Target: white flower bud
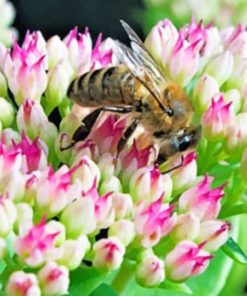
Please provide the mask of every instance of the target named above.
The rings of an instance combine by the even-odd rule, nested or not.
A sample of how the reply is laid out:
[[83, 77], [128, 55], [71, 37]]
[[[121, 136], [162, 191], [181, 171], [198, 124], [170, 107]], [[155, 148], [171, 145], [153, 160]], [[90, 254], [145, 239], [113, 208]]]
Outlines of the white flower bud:
[[125, 247], [129, 245], [133, 240], [135, 236], [134, 223], [128, 220], [120, 220], [115, 222], [110, 226], [108, 233], [108, 236], [111, 237], [116, 237], [122, 242]]
[[90, 248], [90, 243], [87, 237], [83, 235], [76, 240], [66, 240], [59, 249], [58, 251], [58, 255], [56, 261], [61, 265], [62, 265], [66, 266], [69, 270], [73, 270], [79, 267], [85, 255], [88, 251]]
[[127, 218], [131, 216], [133, 208], [133, 202], [131, 196], [128, 194], [115, 192], [112, 195], [113, 208], [115, 213], [115, 217], [117, 220]]
[[139, 263], [136, 268], [136, 278], [138, 283], [145, 287], [150, 287], [157, 286], [165, 280], [165, 266], [164, 261], [159, 259], [157, 256], [153, 255], [148, 255], [143, 258], [142, 262]]
[[107, 179], [105, 179], [102, 183], [100, 187], [100, 194], [104, 194], [108, 192], [121, 192], [122, 190], [122, 186], [120, 181], [116, 176], [112, 176]]

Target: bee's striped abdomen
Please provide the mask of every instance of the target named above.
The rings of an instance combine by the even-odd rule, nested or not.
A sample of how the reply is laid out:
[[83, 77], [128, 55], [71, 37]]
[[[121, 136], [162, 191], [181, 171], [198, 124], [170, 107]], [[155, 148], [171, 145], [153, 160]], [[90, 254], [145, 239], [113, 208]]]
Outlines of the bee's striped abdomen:
[[133, 103], [135, 92], [136, 79], [132, 75], [125, 66], [114, 67], [106, 68], [89, 72], [85, 74], [73, 81], [69, 88], [68, 93], [68, 97], [75, 101], [79, 104], [84, 106], [93, 107], [105, 104], [129, 104]]

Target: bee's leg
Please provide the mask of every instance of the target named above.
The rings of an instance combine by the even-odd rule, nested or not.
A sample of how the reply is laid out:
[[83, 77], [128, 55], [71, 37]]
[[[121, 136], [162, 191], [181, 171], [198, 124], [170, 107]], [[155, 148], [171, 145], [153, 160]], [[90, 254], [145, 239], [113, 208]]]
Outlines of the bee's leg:
[[72, 137], [72, 141], [68, 146], [64, 147], [60, 147], [60, 150], [63, 151], [71, 148], [78, 142], [83, 140], [88, 136], [91, 131], [91, 129], [95, 122], [99, 116], [99, 115], [102, 110], [102, 108], [98, 108], [89, 114], [82, 120], [82, 124], [77, 128]]
[[117, 107], [105, 106], [106, 107], [102, 107], [101, 110], [103, 111], [116, 113], [120, 113], [124, 114], [125, 113], [129, 113], [133, 111], [135, 109], [134, 106], [121, 106]]
[[179, 164], [174, 166], [174, 167], [171, 168], [163, 172], [162, 173], [162, 174], [166, 174], [171, 172], [183, 166], [184, 161], [184, 157], [185, 156], [181, 155], [181, 160]]
[[119, 141], [117, 147], [118, 155], [124, 147], [126, 143], [131, 136], [135, 130], [140, 121], [140, 118], [138, 117], [136, 117], [125, 131], [122, 137]]
[[134, 108], [133, 106], [113, 107], [109, 106], [105, 106], [97, 109], [92, 112], [85, 117], [82, 121], [82, 123], [77, 129], [74, 133], [72, 137], [72, 141], [69, 145], [65, 147], [61, 147], [60, 150], [63, 151], [71, 148], [79, 141], [81, 141], [85, 139], [89, 135], [94, 124], [102, 111], [110, 112], [123, 113], [127, 113], [131, 112]]

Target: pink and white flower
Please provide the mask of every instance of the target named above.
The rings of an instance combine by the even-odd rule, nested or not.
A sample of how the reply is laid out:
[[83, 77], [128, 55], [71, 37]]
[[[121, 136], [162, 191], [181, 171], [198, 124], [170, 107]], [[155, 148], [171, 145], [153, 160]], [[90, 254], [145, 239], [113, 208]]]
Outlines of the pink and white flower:
[[198, 71], [200, 64], [199, 48], [201, 48], [201, 38], [190, 44], [188, 44], [179, 34], [179, 36], [176, 43], [173, 49], [169, 63], [169, 74], [172, 79], [177, 82], [182, 86], [186, 86], [196, 73]]
[[78, 29], [76, 26], [74, 29], [70, 31], [68, 35], [65, 37], [64, 42], [67, 48], [68, 52], [68, 58], [74, 70], [75, 74], [75, 76], [79, 76], [86, 72], [90, 71], [91, 65], [92, 41], [87, 27], [84, 33], [78, 33]]
[[228, 127], [233, 123], [234, 119], [234, 115], [233, 110], [231, 107], [232, 103], [231, 102], [227, 103], [224, 102], [224, 98], [221, 94], [217, 100], [214, 96], [212, 99], [212, 102], [208, 110], [203, 114], [202, 119], [202, 125], [203, 131], [206, 137], [212, 140], [222, 140], [226, 135], [228, 131]]
[[183, 281], [192, 276], [200, 274], [208, 267], [209, 261], [212, 257], [209, 253], [203, 250], [201, 245], [198, 245], [190, 241], [184, 241], [180, 242], [170, 253], [168, 253], [165, 259], [166, 272], [167, 278], [173, 281], [179, 281], [177, 282]]
[[126, 127], [126, 120], [121, 118], [121, 119], [114, 115], [109, 115], [106, 117], [107, 116], [102, 116], [102, 118], [97, 126], [93, 130], [89, 137], [96, 143], [100, 150], [101, 154], [109, 152], [113, 154], [116, 152], [118, 143], [123, 134], [124, 130]]
[[94, 253], [93, 261], [93, 265], [95, 268], [109, 271], [112, 270], [119, 268], [123, 260], [123, 257], [125, 252], [125, 248], [122, 243], [118, 239], [114, 237], [109, 237], [111, 238], [102, 239], [96, 242], [93, 247], [93, 255]]
[[221, 199], [224, 195], [224, 190], [223, 192], [224, 185], [214, 189], [210, 189], [213, 179], [213, 177], [206, 175], [201, 182], [200, 182], [195, 186], [185, 191], [180, 197], [178, 203], [179, 211], [183, 213], [190, 212], [194, 212], [201, 221], [209, 220], [217, 218], [221, 208]]
[[56, 236], [60, 233], [56, 232], [51, 234], [47, 232], [46, 227], [46, 223], [45, 219], [41, 219], [43, 220], [38, 224], [33, 226], [25, 235], [21, 235], [17, 236], [15, 243], [15, 250], [20, 259], [24, 262], [31, 267], [37, 267], [41, 265], [47, 261], [51, 255], [54, 250], [54, 244]]
[[176, 164], [175, 162], [170, 164], [171, 168], [177, 165], [182, 159], [182, 166], [170, 173], [173, 184], [173, 193], [177, 194], [180, 193], [191, 186], [195, 181], [197, 176], [197, 167], [196, 158], [197, 156], [195, 152], [190, 152], [183, 156], [183, 159], [180, 158], [176, 159]]
[[157, 286], [162, 282], [165, 280], [165, 265], [164, 261], [158, 258], [157, 256], [153, 255], [147, 255], [149, 256], [144, 256], [144, 257], [140, 263], [136, 266], [136, 271], [135, 276], [138, 283], [145, 287], [150, 287]]
[[166, 193], [165, 200], [168, 201], [171, 195], [172, 191], [172, 182], [171, 177], [167, 174], [163, 175], [158, 168], [149, 168], [145, 167], [136, 171], [132, 176], [130, 182], [130, 193], [134, 200], [138, 202], [143, 200], [149, 203], [158, 199], [165, 190]]
[[39, 285], [36, 275], [31, 273], [26, 273], [22, 271], [16, 271], [11, 274], [6, 287], [6, 295], [9, 296], [17, 296], [15, 295], [22, 296], [28, 296], [30, 295], [35, 296], [39, 296], [41, 295], [41, 291]]
[[164, 67], [166, 66], [169, 61], [172, 51], [177, 41], [178, 37], [178, 32], [176, 28], [172, 23], [170, 20], [166, 19], [163, 20], [158, 22], [152, 29], [148, 35], [145, 40], [145, 45], [149, 50], [157, 61]]
[[67, 268], [66, 267], [57, 265], [55, 262], [48, 262], [38, 273], [38, 278], [41, 289], [44, 294], [48, 296], [52, 296], [63, 295], [67, 293], [68, 292], [69, 282], [69, 273]]
[[176, 213], [172, 213], [175, 206], [170, 206], [167, 204], [162, 204], [164, 193], [163, 193], [160, 198], [150, 204], [149, 206], [145, 207], [145, 203], [141, 202], [137, 205], [136, 209], [136, 213], [134, 217], [134, 221], [135, 229], [137, 237], [140, 241], [140, 244], [144, 247], [148, 248], [153, 246], [157, 244], [163, 236], [168, 235], [172, 230], [176, 222], [177, 217]]
[[62, 166], [58, 171], [54, 172], [52, 167], [48, 167], [41, 175], [38, 182], [37, 186], [37, 190], [35, 200], [37, 207], [40, 212], [52, 217], [56, 215], [61, 212], [70, 201], [78, 199], [80, 195], [81, 189], [81, 185], [78, 179], [74, 181], [76, 182], [72, 182], [73, 174], [74, 170], [72, 169], [69, 170], [66, 166]]
[[224, 221], [216, 220], [209, 220], [201, 223], [200, 228], [198, 235], [195, 240], [198, 244], [203, 244], [203, 249], [208, 251], [211, 252], [218, 250], [222, 245], [224, 245], [227, 240], [229, 236], [230, 224]]
[[39, 34], [34, 32], [31, 38], [28, 34], [25, 39], [30, 39], [29, 42], [24, 41], [22, 49], [15, 41], [12, 53], [7, 54], [4, 65], [4, 72], [7, 78], [9, 87], [11, 91], [14, 95], [16, 101], [19, 106], [25, 99], [32, 98], [39, 101], [43, 92], [45, 91], [47, 84], [47, 75], [45, 71], [46, 68], [45, 63], [45, 55], [40, 55], [40, 51], [38, 47]]

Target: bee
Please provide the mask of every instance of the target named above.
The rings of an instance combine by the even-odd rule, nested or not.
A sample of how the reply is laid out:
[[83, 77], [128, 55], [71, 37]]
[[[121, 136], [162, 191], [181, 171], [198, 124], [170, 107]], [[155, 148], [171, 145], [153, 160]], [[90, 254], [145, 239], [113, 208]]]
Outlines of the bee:
[[68, 90], [68, 96], [71, 100], [84, 107], [96, 107], [96, 109], [82, 120], [82, 124], [75, 132], [72, 138], [73, 143], [62, 150], [72, 147], [77, 142], [86, 138], [89, 134], [93, 125], [102, 111], [107, 111], [121, 113], [132, 113], [132, 121], [125, 131], [122, 138], [118, 144], [118, 153], [122, 150], [129, 138], [136, 129], [137, 125], [141, 123], [147, 132], [152, 136], [154, 143], [158, 143], [159, 151], [157, 162], [162, 163], [172, 156], [194, 147], [197, 143], [200, 136], [200, 127], [193, 126], [192, 121], [194, 111], [188, 98], [182, 88], [174, 82], [167, 79], [162, 71], [152, 56], [145, 47], [142, 41], [130, 26], [125, 21], [120, 21], [130, 40], [131, 48], [115, 40], [115, 45], [114, 52], [120, 62], [119, 66], [105, 68], [88, 72], [73, 81]]

